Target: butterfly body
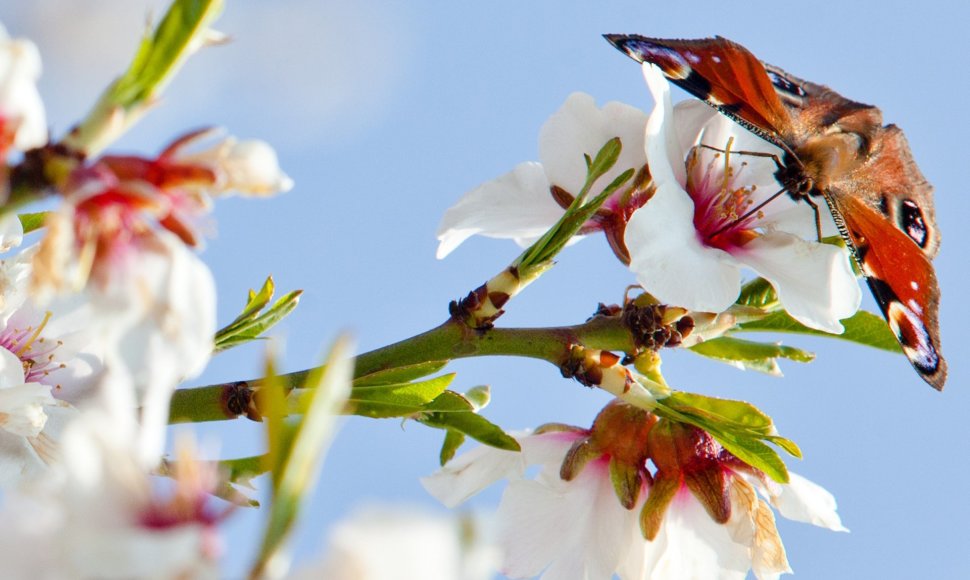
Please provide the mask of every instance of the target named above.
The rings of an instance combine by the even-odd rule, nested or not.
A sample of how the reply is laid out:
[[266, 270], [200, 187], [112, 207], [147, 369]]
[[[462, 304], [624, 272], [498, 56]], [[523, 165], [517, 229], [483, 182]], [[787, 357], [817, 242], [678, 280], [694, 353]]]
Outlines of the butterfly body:
[[823, 198], [863, 273], [893, 333], [915, 369], [933, 388], [942, 389], [946, 378], [946, 364], [940, 349], [938, 318], [939, 290], [931, 260], [938, 251], [940, 237], [935, 222], [931, 188], [917, 167], [901, 129], [893, 125], [884, 125], [879, 108], [847, 99], [827, 87], [799, 79], [774, 66], [764, 64], [745, 48], [724, 38], [692, 40], [662, 40], [633, 35], [605, 35], [612, 44], [636, 60], [658, 66], [670, 80], [783, 151], [775, 177], [792, 198], [816, 205], [813, 200]]

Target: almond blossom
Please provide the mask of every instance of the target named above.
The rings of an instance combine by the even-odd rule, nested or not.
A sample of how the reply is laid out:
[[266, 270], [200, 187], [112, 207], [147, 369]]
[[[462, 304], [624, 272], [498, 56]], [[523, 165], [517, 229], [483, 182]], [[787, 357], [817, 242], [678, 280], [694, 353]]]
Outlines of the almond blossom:
[[38, 49], [34, 43], [25, 39], [10, 39], [0, 24], [0, 160], [6, 157], [8, 151], [12, 148], [23, 151], [44, 145], [48, 139], [48, 132], [44, 107], [36, 85], [41, 73], [41, 61]]
[[368, 505], [354, 510], [351, 515], [337, 523], [329, 532], [325, 558], [319, 563], [302, 568], [287, 576], [291, 580], [309, 580], [321, 578], [344, 580], [388, 580], [394, 578], [412, 578], [426, 580], [486, 580], [494, 578], [498, 555], [495, 548], [489, 542], [487, 521], [471, 515], [441, 515], [405, 506]]
[[[510, 172], [471, 191], [445, 213], [438, 229], [438, 258], [444, 258], [469, 237], [477, 234], [495, 238], [512, 239], [524, 247], [537, 239], [557, 221], [584, 185], [586, 178], [584, 155], [594, 156], [609, 139], [620, 137], [623, 148], [616, 165], [597, 182], [606, 185], [627, 169], [642, 170], [646, 162], [643, 150], [646, 115], [637, 108], [618, 102], [610, 102], [600, 109], [590, 95], [573, 92], [562, 106], [542, 127], [539, 137], [539, 157], [543, 162], [524, 162]], [[613, 248], [622, 253], [623, 228], [631, 212], [640, 206], [649, 196], [640, 170], [639, 176], [611, 196], [581, 232], [604, 231]]]
[[220, 551], [216, 526], [227, 514], [227, 508], [213, 505], [211, 495], [218, 483], [210, 467], [195, 460], [193, 449], [183, 446], [176, 459], [169, 492], [142, 469], [132, 442], [131, 422], [117, 421], [106, 411], [90, 409], [73, 420], [65, 430], [64, 448], [52, 476], [29, 488], [5, 494], [2, 512], [5, 524], [0, 545], [6, 575], [46, 579], [67, 578], [216, 578], [216, 562]]
[[[623, 579], [744, 578], [752, 568], [759, 579], [774, 578], [790, 570], [771, 510], [759, 494], [776, 507], [783, 516], [836, 530], [843, 530], [831, 493], [794, 474], [789, 484], [776, 484], [725, 451], [708, 435], [699, 429], [656, 418], [650, 413], [616, 401], [604, 409], [589, 430], [561, 425], [546, 426], [536, 433], [516, 436], [523, 449], [521, 454], [482, 446], [458, 457], [422, 483], [429, 492], [448, 506], [455, 506], [502, 478], [510, 480], [499, 507], [499, 543], [504, 553], [503, 572], [515, 579], [540, 575], [545, 579], [607, 578], [616, 573]], [[540, 468], [535, 478], [527, 478], [527, 470], [535, 464]]]
[[[626, 243], [630, 250], [630, 266], [642, 286], [661, 301], [700, 311], [722, 312], [736, 300], [741, 287], [741, 268], [750, 268], [771, 282], [783, 306], [795, 319], [809, 327], [836, 333], [843, 331], [839, 320], [853, 314], [859, 308], [861, 292], [845, 248], [815, 242], [815, 217], [810, 207], [782, 195], [759, 208], [760, 204], [781, 189], [774, 177], [775, 165], [770, 159], [750, 154], [782, 154], [781, 150], [757, 137], [706, 105], [693, 101], [672, 107], [668, 82], [653, 65], [643, 65], [644, 76], [657, 104], [647, 124], [646, 154], [656, 191], [647, 207], [632, 216], [626, 230]], [[824, 206], [820, 210], [825, 233], [838, 233]]]

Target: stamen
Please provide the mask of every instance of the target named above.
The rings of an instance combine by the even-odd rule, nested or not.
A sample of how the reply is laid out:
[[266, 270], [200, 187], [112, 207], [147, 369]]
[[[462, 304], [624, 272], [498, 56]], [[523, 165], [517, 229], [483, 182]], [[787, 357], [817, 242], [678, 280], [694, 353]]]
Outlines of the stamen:
[[27, 340], [23, 344], [14, 354], [21, 358], [23, 358], [24, 353], [30, 350], [33, 343], [44, 329], [49, 321], [52, 315], [51, 311], [46, 311], [44, 318]]

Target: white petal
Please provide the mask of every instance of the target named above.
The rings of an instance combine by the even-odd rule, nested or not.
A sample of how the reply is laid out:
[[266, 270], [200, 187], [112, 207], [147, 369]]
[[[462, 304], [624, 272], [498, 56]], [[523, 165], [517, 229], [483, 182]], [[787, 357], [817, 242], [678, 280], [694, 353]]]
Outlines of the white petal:
[[5, 252], [21, 244], [24, 234], [22, 224], [19, 218], [14, 211], [0, 217], [0, 252]]
[[778, 486], [780, 493], [769, 497], [770, 501], [778, 510], [781, 515], [791, 520], [809, 523], [835, 531], [849, 531], [843, 526], [837, 511], [837, 504], [833, 495], [821, 486], [795, 473], [789, 473], [790, 478], [788, 484]]
[[685, 154], [698, 143], [704, 128], [715, 115], [720, 115], [716, 109], [697, 99], [689, 99], [678, 103], [673, 107], [673, 121], [674, 129], [677, 135], [680, 149]]
[[698, 240], [692, 219], [693, 204], [689, 197], [677, 184], [659, 187], [653, 198], [632, 216], [626, 228], [625, 241], [631, 256], [630, 268], [635, 274], [639, 283], [663, 303], [680, 306], [693, 310], [708, 312], [722, 312], [736, 300], [740, 290], [741, 275], [736, 261], [726, 252], [705, 246]]
[[437, 237], [440, 243], [436, 255], [440, 259], [446, 256], [470, 236], [478, 234], [494, 238], [515, 239], [522, 245], [527, 245], [545, 233], [565, 212], [553, 199], [550, 192], [550, 185], [542, 166], [531, 161], [519, 165], [512, 171], [469, 192], [456, 204], [446, 211], [439, 226]]
[[451, 580], [485, 580], [493, 577], [497, 566], [497, 555], [491, 546], [484, 545], [480, 522], [470, 517], [439, 517], [418, 510], [392, 506], [372, 506], [356, 510], [349, 518], [338, 523], [329, 534], [327, 559], [320, 565], [302, 570], [288, 577], [292, 580], [314, 580], [324, 578], [339, 580], [388, 580], [392, 579]]
[[239, 142], [233, 141], [221, 168], [226, 172], [228, 179], [225, 185], [228, 189], [238, 191], [244, 194], [264, 196], [287, 191], [292, 188], [293, 182], [280, 168], [276, 152], [269, 144], [260, 140], [246, 140]]
[[622, 151], [614, 167], [600, 178], [598, 185], [603, 187], [629, 168], [637, 170], [644, 165], [644, 128], [647, 118], [645, 113], [632, 106], [616, 102], [607, 103], [602, 109], [598, 108], [592, 96], [582, 93], [572, 93], [564, 104], [542, 127], [539, 138], [539, 155], [549, 181], [574, 195], [579, 193], [586, 180], [586, 166], [583, 156], [595, 157], [606, 142], [615, 137], [619, 137], [622, 145]]
[[637, 511], [624, 509], [619, 503], [609, 478], [607, 461], [599, 460], [589, 464], [572, 482], [566, 482], [554, 477], [543, 478], [544, 482], [523, 480], [511, 482], [503, 497], [499, 509], [500, 540], [505, 556], [504, 572], [511, 577], [532, 577], [545, 570], [543, 580], [583, 578], [609, 578], [630, 550], [631, 528], [638, 528]]
[[733, 540], [728, 526], [719, 524], [712, 519], [701, 504], [686, 489], [682, 489], [668, 507], [653, 550], [647, 552], [646, 569], [651, 572], [645, 578], [652, 580], [676, 580], [686, 578], [744, 579], [751, 565], [751, 559], [748, 547]]
[[10, 388], [24, 383], [24, 375], [23, 364], [19, 357], [5, 348], [0, 347], [0, 390]]
[[686, 182], [686, 151], [682, 149], [680, 139], [672, 126], [673, 108], [670, 95], [670, 85], [657, 66], [645, 63], [642, 67], [643, 75], [656, 104], [647, 121], [645, 150], [648, 163], [653, 181], [659, 185], [666, 185], [673, 181], [682, 187]]
[[500, 479], [524, 473], [525, 463], [521, 453], [502, 450], [486, 446], [480, 446], [458, 456], [435, 473], [421, 479], [422, 485], [429, 493], [448, 507], [455, 507]]
[[20, 150], [25, 150], [43, 145], [47, 142], [48, 133], [43, 103], [37, 89], [36, 82], [41, 72], [40, 54], [35, 44], [29, 40], [0, 38], [0, 131], [14, 130], [13, 145]]
[[809, 327], [832, 333], [841, 333], [844, 329], [839, 321], [855, 313], [861, 301], [861, 290], [851, 267], [847, 251], [835, 246], [810, 242], [785, 233], [776, 232], [767, 234], [751, 241], [741, 251], [734, 253], [736, 257], [771, 282], [785, 308], [795, 319]]

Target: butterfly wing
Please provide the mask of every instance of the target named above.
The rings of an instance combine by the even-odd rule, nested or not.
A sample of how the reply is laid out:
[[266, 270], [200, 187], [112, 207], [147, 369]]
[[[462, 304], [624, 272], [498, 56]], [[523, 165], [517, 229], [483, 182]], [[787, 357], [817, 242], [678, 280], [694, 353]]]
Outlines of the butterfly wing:
[[932, 188], [923, 177], [912, 158], [907, 142], [901, 130], [892, 125], [879, 129], [874, 137], [872, 153], [865, 164], [824, 194], [844, 238], [850, 246], [886, 319], [909, 360], [925, 381], [938, 390], [942, 390], [948, 369], [940, 348], [938, 317], [940, 292], [931, 259], [938, 250], [940, 238], [935, 222], [932, 200]]
[[724, 38], [689, 40], [663, 40], [634, 35], [604, 35], [614, 46], [639, 62], [657, 64], [669, 80], [704, 101], [757, 135], [787, 150], [792, 136], [792, 118], [778, 95], [764, 66], [753, 54], [742, 46]]
[[865, 275], [869, 286], [885, 317], [910, 362], [925, 381], [938, 390], [942, 390], [946, 379], [947, 367], [939, 347], [940, 343], [938, 325], [939, 291], [934, 269], [926, 255], [900, 229], [884, 227], [885, 217], [858, 198], [830, 193], [825, 197], [846, 239], [850, 244]]

